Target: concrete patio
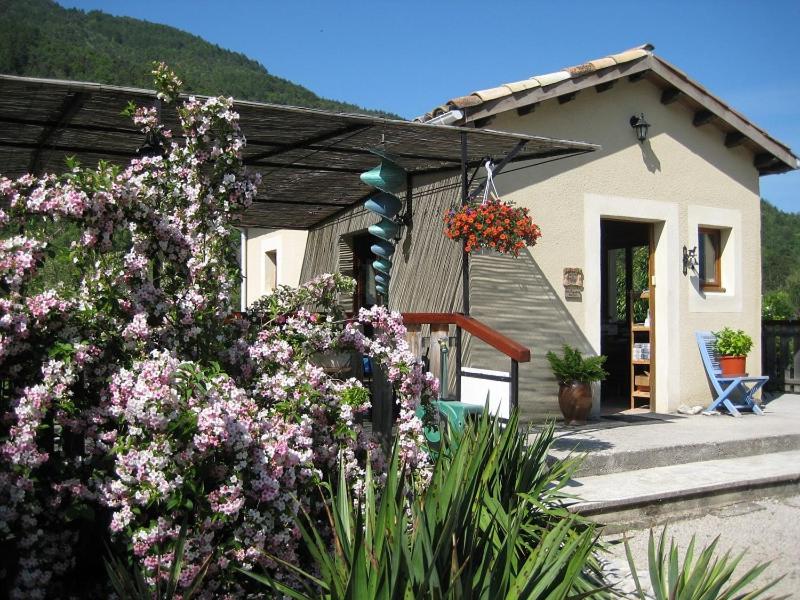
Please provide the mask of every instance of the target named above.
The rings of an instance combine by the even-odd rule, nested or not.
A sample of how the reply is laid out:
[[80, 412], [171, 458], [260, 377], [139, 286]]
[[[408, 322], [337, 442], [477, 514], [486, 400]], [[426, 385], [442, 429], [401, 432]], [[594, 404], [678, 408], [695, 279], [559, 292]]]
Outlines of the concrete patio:
[[764, 416], [745, 414], [739, 419], [723, 414], [711, 416], [648, 413], [624, 414], [591, 422], [583, 427], [558, 427], [551, 455], [561, 459], [572, 453], [586, 453], [579, 474], [596, 475], [706, 460], [719, 459], [800, 449], [800, 395], [785, 394], [764, 404]]
[[786, 394], [764, 404], [764, 416], [749, 414], [737, 419], [726, 415], [707, 416], [661, 415], [656, 414], [622, 415], [627, 421], [605, 419], [579, 428], [559, 427], [551, 454], [555, 459], [585, 453], [583, 464], [566, 490], [580, 498], [570, 509], [607, 525], [608, 533], [633, 527], [650, 526], [694, 514], [702, 514], [711, 507], [737, 503], [741, 501], [796, 493], [800, 487], [800, 395]]

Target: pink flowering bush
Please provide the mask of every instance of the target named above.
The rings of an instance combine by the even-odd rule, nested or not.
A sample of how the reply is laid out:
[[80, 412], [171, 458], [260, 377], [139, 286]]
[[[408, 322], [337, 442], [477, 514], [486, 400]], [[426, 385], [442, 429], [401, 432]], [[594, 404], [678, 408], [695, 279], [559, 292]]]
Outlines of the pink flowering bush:
[[[380, 448], [359, 428], [359, 416], [369, 409], [369, 393], [357, 379], [337, 380], [318, 365], [323, 354], [349, 352], [368, 354], [389, 375], [401, 409], [400, 434], [403, 459], [421, 487], [429, 471], [416, 407], [436, 393], [436, 382], [408, 350], [400, 317], [379, 306], [347, 320], [337, 311], [337, 294], [352, 290], [353, 281], [327, 274], [297, 289], [280, 288], [242, 314], [233, 313], [232, 298], [240, 279], [229, 230], [254, 199], [259, 179], [245, 172], [241, 155], [245, 142], [230, 98], [189, 99], [176, 108], [182, 131], [177, 137], [163, 127], [154, 108], [133, 106], [130, 113], [157, 152], [134, 159], [124, 168], [104, 163], [91, 170], [72, 163], [63, 176], [0, 178], [0, 228], [9, 233], [0, 243], [0, 596], [23, 598], [106, 595], [102, 561], [104, 544], [142, 567], [150, 583], [168, 575], [179, 531], [186, 531], [182, 585], [206, 568], [202, 597], [234, 597], [247, 594], [247, 585], [232, 567], [266, 569], [282, 580], [292, 577], [271, 556], [295, 565], [307, 562], [297, 524], [302, 511], [312, 518], [325, 510], [319, 484], [342, 465], [356, 495], [368, 460], [377, 471], [383, 468]], [[77, 227], [70, 254], [81, 279], [73, 285], [35, 291], [36, 273], [50, 260], [43, 226], [63, 223]], [[176, 99], [180, 83], [163, 64], [155, 67], [161, 101]]]

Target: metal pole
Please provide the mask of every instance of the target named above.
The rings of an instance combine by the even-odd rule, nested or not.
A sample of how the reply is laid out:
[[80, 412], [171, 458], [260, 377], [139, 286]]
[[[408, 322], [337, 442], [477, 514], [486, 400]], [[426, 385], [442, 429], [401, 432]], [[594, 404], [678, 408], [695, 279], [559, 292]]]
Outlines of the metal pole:
[[456, 338], [455, 342], [456, 348], [456, 400], [461, 402], [461, 378], [462, 356], [462, 331], [460, 326], [456, 326]]
[[510, 386], [510, 408], [511, 412], [517, 411], [519, 406], [519, 364], [517, 360], [511, 359]]
[[[461, 144], [461, 169], [462, 173], [461, 196], [461, 201], [462, 207], [468, 203], [468, 157], [467, 136], [466, 132], [460, 132]], [[462, 240], [462, 286], [463, 298], [462, 311], [464, 315], [469, 316], [470, 312], [469, 275], [469, 254], [465, 251], [466, 242]]]
[[247, 268], [248, 264], [247, 257], [247, 250], [248, 232], [247, 228], [242, 227], [240, 230], [240, 273], [241, 277], [240, 292], [240, 311], [244, 313], [247, 309]]
[[449, 350], [448, 348], [449, 338], [443, 338], [439, 340], [440, 350], [440, 387], [439, 400], [448, 400], [449, 393], [448, 384], [448, 363], [447, 359]]

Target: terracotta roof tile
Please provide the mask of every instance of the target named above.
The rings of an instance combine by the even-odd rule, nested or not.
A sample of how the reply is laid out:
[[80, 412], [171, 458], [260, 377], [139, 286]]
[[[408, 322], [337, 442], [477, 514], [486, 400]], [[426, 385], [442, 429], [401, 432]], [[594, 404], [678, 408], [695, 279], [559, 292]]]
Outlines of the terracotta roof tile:
[[570, 73], [571, 77], [576, 77], [596, 71], [596, 67], [590, 62], [565, 69]]
[[593, 66], [595, 70], [599, 70], [615, 66], [617, 63], [613, 58], [609, 57], [602, 58], [593, 60], [588, 63]]
[[547, 86], [613, 66], [647, 56], [653, 49], [653, 45], [647, 44], [642, 46], [603, 58], [590, 61], [555, 72], [531, 77], [526, 79], [475, 92], [449, 100], [446, 104], [436, 108], [429, 113], [416, 119], [424, 121], [454, 108], [464, 108], [478, 106], [484, 103], [538, 87]]
[[457, 108], [462, 108], [474, 106], [481, 104], [483, 101], [480, 97], [474, 94], [468, 95], [452, 99], [448, 103]]
[[648, 55], [650, 53], [643, 48], [636, 48], [612, 55], [609, 58], [613, 59], [617, 64], [625, 63]]
[[538, 87], [540, 87], [540, 83], [534, 78], [523, 80], [516, 82], [506, 84], [503, 86], [507, 91], [507, 95], [509, 95]]
[[488, 101], [509, 95], [509, 89], [506, 85], [492, 88], [475, 92], [474, 95], [478, 96], [484, 101]]
[[533, 79], [537, 80], [542, 87], [554, 84], [565, 80], [571, 77], [569, 72], [564, 70], [552, 73], [550, 73], [534, 77]]

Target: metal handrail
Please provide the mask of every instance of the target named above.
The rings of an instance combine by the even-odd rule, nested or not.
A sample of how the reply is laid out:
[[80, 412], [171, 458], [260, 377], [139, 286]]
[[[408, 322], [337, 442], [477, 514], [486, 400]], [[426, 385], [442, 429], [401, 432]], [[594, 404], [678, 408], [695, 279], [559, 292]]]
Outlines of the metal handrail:
[[528, 362], [532, 359], [530, 349], [522, 345], [473, 317], [466, 316], [460, 313], [402, 313], [404, 323], [417, 325], [426, 324], [452, 324], [477, 337], [508, 357], [518, 362]]
[[529, 349], [478, 320], [460, 313], [402, 313], [403, 320], [406, 325], [421, 325], [426, 324], [453, 325], [457, 326], [456, 335], [456, 376], [457, 398], [461, 400], [462, 348], [462, 330], [472, 334], [511, 359], [510, 378], [510, 406], [512, 410], [518, 409], [519, 383], [519, 363], [531, 361], [531, 353]]

